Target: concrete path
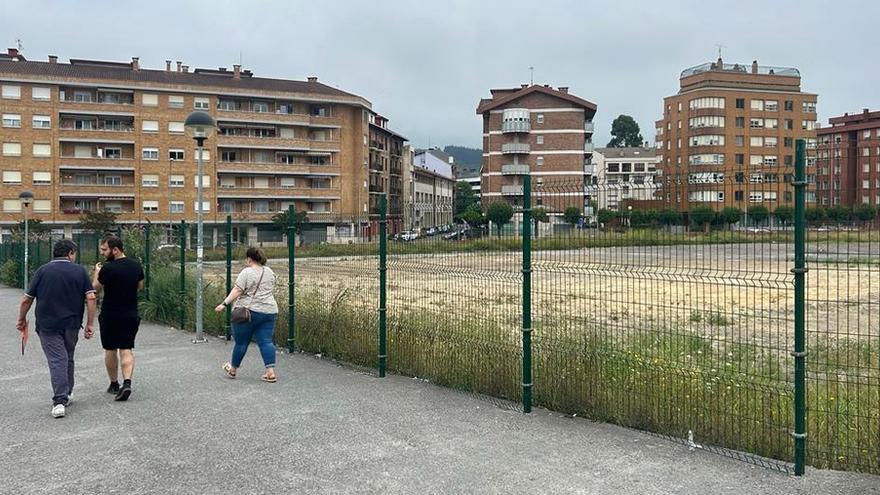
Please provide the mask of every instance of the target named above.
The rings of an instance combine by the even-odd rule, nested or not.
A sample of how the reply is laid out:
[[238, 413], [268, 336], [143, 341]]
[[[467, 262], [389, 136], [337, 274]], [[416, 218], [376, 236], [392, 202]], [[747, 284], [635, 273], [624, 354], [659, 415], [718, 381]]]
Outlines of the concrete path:
[[0, 450], [0, 494], [75, 494], [440, 493], [735, 494], [880, 494], [880, 478], [858, 474], [811, 470], [800, 479], [702, 451], [689, 452], [686, 447], [650, 435], [537, 410], [530, 415], [502, 409], [480, 399], [404, 377], [377, 378], [304, 355], [279, 355], [279, 384], [260, 383], [258, 351], [252, 346], [237, 381], [223, 378], [220, 367], [228, 359], [231, 346], [217, 338], [204, 345], [190, 345], [190, 335], [161, 326], [144, 324], [139, 335], [134, 393], [128, 403], [115, 403], [104, 391], [107, 385], [98, 338], [79, 342], [74, 403], [65, 419], [51, 419], [51, 391], [47, 369], [36, 336], [22, 358], [13, 324], [21, 291], [0, 288]]

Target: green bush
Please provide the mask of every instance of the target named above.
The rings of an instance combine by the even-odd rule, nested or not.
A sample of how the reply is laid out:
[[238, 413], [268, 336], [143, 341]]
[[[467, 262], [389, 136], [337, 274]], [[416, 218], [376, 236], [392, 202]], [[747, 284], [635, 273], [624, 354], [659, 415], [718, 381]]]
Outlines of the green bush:
[[8, 259], [0, 266], [0, 283], [10, 287], [20, 287], [22, 282], [21, 277], [21, 271], [22, 273], [21, 265], [16, 260]]

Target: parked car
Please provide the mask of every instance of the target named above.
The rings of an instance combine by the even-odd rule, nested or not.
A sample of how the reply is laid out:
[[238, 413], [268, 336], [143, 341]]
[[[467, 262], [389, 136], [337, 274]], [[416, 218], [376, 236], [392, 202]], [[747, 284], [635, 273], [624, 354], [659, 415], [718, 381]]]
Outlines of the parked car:
[[429, 236], [433, 236], [437, 234], [438, 233], [438, 229], [435, 227], [431, 227], [426, 231], [426, 235]]
[[411, 231], [407, 231], [400, 234], [399, 238], [403, 241], [407, 242], [415, 240], [420, 236], [416, 233]]

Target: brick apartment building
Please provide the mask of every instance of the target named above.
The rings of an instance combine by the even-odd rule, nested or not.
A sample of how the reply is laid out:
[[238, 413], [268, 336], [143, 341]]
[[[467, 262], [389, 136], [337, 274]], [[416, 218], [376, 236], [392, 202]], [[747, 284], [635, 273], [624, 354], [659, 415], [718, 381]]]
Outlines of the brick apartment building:
[[725, 64], [720, 57], [716, 62], [704, 64], [684, 70], [680, 78], [680, 92], [665, 98], [663, 118], [657, 121], [656, 142], [660, 159], [658, 166], [662, 174], [659, 198], [663, 204], [685, 211], [697, 206], [708, 205], [716, 209], [731, 206], [747, 211], [750, 205], [763, 205], [771, 211], [780, 205], [793, 205], [793, 189], [790, 184], [794, 170], [795, 139], [806, 138], [808, 145], [807, 177], [810, 182], [807, 193], [807, 202], [815, 202], [816, 95], [800, 91], [801, 78], [798, 69], [738, 64]]
[[31, 216], [69, 235], [84, 210], [110, 210], [118, 213], [118, 222], [164, 224], [196, 219], [196, 162], [194, 141], [184, 134], [183, 121], [193, 109], [208, 112], [217, 122], [217, 133], [207, 141], [204, 156], [205, 217], [207, 242], [216, 241], [228, 214], [233, 216], [237, 241], [252, 243], [281, 239], [271, 224], [271, 216], [293, 204], [298, 211], [307, 211], [313, 240], [332, 240], [337, 236], [370, 234], [376, 194], [389, 193], [391, 204], [399, 204], [400, 177], [395, 155], [405, 139], [387, 129], [387, 120], [376, 115], [367, 99], [322, 84], [312, 77], [305, 81], [259, 78], [241, 67], [191, 70], [185, 64], [166, 62], [164, 71], [141, 68], [137, 57], [126, 63], [72, 59], [67, 64], [50, 55], [48, 62], [28, 60], [12, 48], [0, 60], [0, 110], [2, 114], [0, 166], [3, 183], [0, 208], [0, 229], [6, 229], [22, 220], [18, 196], [25, 189], [35, 193]]
[[816, 189], [817, 201], [821, 206], [841, 206], [852, 208], [862, 204], [880, 206], [880, 111], [874, 112], [865, 109], [861, 113], [830, 118], [828, 127], [818, 128], [817, 177]]
[[493, 202], [504, 199], [515, 206], [522, 206], [523, 176], [528, 174], [532, 176], [533, 205], [542, 206], [552, 215], [561, 213], [566, 207], [573, 206], [586, 210], [593, 198], [594, 169], [591, 161], [593, 149], [593, 119], [597, 108], [595, 104], [569, 93], [567, 87], [553, 88], [547, 85], [522, 85], [519, 89], [491, 89], [491, 98], [481, 100], [476, 111], [483, 119], [483, 155], [481, 171], [481, 201], [484, 209]]

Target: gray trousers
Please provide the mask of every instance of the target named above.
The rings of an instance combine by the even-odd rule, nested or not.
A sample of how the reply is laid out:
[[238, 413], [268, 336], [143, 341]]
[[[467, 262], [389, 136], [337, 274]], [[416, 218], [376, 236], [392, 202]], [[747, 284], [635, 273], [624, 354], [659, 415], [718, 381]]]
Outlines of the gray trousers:
[[78, 340], [79, 328], [68, 330], [57, 330], [37, 329], [37, 333], [40, 339], [41, 345], [48, 362], [53, 392], [53, 405], [62, 404], [67, 404], [74, 385], [74, 351]]

